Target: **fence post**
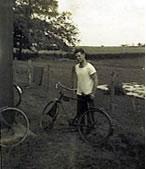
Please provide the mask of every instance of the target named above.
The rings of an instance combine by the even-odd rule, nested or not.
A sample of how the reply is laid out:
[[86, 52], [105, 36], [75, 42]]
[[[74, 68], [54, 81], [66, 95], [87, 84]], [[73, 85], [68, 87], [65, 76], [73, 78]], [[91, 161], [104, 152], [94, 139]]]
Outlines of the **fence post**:
[[33, 70], [32, 65], [32, 60], [30, 58], [28, 61], [28, 83], [30, 87], [32, 83], [32, 68]]
[[113, 114], [115, 110], [114, 98], [115, 92], [115, 84], [114, 86], [115, 82], [115, 76], [116, 76], [115, 72], [112, 72], [111, 77], [110, 91], [110, 112]]
[[33, 68], [33, 80], [32, 81], [37, 85], [41, 86], [42, 85], [43, 71], [43, 67], [41, 66], [34, 65]]
[[47, 65], [44, 67], [43, 76], [42, 84], [46, 91], [47, 90], [49, 89], [49, 83], [50, 73], [49, 75], [50, 69], [50, 65]]

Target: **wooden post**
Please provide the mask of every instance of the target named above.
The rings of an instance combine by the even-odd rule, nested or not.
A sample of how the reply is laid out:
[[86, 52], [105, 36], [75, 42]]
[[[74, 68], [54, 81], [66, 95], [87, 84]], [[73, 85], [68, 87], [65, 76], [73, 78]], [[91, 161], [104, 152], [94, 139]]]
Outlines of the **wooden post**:
[[43, 68], [44, 67], [40, 66], [35, 65], [34, 67], [33, 65], [33, 80], [34, 84], [41, 86], [42, 85], [43, 73]]
[[50, 66], [48, 65], [47, 64], [44, 68], [43, 74], [43, 78], [42, 83], [43, 87], [47, 90], [49, 89], [49, 78]]
[[115, 109], [114, 100], [115, 91], [114, 86], [115, 81], [114, 83], [115, 78], [115, 74], [116, 76], [115, 72], [112, 72], [111, 77], [110, 91], [110, 112], [113, 113], [114, 113]]
[[13, 55], [12, 57], [13, 51], [13, 20], [12, 9], [13, 1], [11, 0], [0, 0], [0, 107], [7, 106], [12, 106], [13, 104], [13, 72], [12, 63]]
[[32, 83], [32, 68], [33, 70], [32, 64], [32, 60], [30, 58], [28, 61], [28, 83], [30, 87]]

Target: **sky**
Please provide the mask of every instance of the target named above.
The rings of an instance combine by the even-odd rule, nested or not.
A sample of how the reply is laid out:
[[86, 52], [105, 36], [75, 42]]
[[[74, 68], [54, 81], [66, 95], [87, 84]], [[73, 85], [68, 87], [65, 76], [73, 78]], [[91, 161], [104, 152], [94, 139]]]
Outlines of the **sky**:
[[102, 46], [100, 45], [109, 46], [118, 46], [122, 44], [135, 45], [140, 42], [141, 43], [145, 43], [145, 33], [144, 29], [145, 25], [144, 21], [145, 19], [145, 0], [59, 0], [59, 12], [66, 11], [70, 11], [72, 14], [72, 18], [73, 22], [79, 30], [80, 45], [95, 46]]

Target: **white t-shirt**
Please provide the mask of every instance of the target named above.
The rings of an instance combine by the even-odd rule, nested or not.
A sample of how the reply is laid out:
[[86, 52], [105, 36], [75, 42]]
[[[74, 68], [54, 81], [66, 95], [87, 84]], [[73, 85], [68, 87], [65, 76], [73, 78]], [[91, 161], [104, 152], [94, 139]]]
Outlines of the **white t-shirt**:
[[95, 73], [96, 71], [92, 64], [88, 63], [83, 68], [79, 67], [79, 65], [78, 63], [75, 67], [75, 71], [77, 75], [77, 94], [79, 95], [83, 94], [82, 93], [87, 95], [91, 93], [92, 93], [92, 91], [94, 83], [92, 77], [91, 79], [91, 75]]

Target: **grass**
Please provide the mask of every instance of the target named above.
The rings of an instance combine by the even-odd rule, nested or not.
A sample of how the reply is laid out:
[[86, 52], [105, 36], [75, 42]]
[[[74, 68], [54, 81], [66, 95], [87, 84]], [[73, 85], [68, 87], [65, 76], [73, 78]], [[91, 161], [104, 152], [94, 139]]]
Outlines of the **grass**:
[[[144, 84], [144, 70], [142, 69], [144, 65], [143, 58], [135, 58], [131, 59], [107, 59], [95, 61], [90, 61], [94, 65], [97, 70], [98, 74], [99, 84], [110, 84], [111, 82], [111, 74], [113, 71], [117, 73], [120, 82], [126, 82], [124, 83], [132, 82], [136, 82], [139, 84]], [[39, 86], [43, 89], [42, 90], [46, 91], [45, 96], [46, 94], [49, 100], [53, 98], [57, 95], [55, 87], [56, 82], [60, 81], [62, 83], [67, 86], [71, 87], [72, 75], [71, 77], [72, 67], [75, 63], [75, 61], [71, 60], [64, 61], [56, 60], [48, 60], [40, 59], [38, 60], [33, 61], [33, 65], [44, 67], [48, 65], [49, 65], [49, 79], [46, 83], [48, 84], [48, 89], [45, 89], [44, 86]], [[138, 113], [137, 109], [133, 111], [137, 111], [134, 117], [133, 114], [132, 116], [133, 112], [132, 102], [131, 98], [115, 97], [116, 112], [118, 112], [118, 116], [117, 113], [113, 114], [113, 118], [114, 117], [120, 121], [120, 118], [123, 118], [121, 125], [124, 126], [125, 121], [128, 126], [128, 123], [130, 118], [132, 129], [135, 124], [136, 126], [135, 119], [133, 122], [133, 118], [138, 120], [137, 124], [138, 124], [139, 127], [143, 117], [144, 102], [140, 103], [142, 102], [138, 100], [135, 102], [141, 102], [137, 104], [139, 104], [141, 108], [140, 110], [141, 116], [138, 117]], [[16, 80], [20, 85], [27, 84], [28, 84], [28, 78], [27, 65], [28, 65], [27, 61], [17, 61], [17, 76]], [[108, 105], [110, 100], [109, 96], [104, 95], [102, 94], [99, 98], [103, 98], [98, 100], [97, 96], [96, 102], [107, 109], [110, 107]], [[125, 116], [120, 116], [122, 111], [125, 113]], [[73, 113], [73, 110], [70, 110], [71, 114]], [[125, 109], [123, 109], [123, 106], [125, 106]]]
[[[15, 165], [15, 168], [30, 168], [31, 165], [37, 169], [43, 168], [44, 169], [50, 168], [57, 169], [69, 168], [84, 169], [91, 168], [95, 169], [100, 168], [104, 169], [109, 168], [124, 169], [135, 169], [144, 167], [144, 145], [142, 142], [144, 137], [140, 138], [138, 134], [142, 131], [144, 132], [144, 100], [134, 100], [130, 97], [122, 96], [115, 96], [113, 106], [115, 111], [108, 111], [114, 122], [114, 134], [103, 147], [97, 148], [92, 148], [82, 142], [79, 138], [77, 133], [68, 132], [66, 133], [62, 130], [54, 130], [47, 134], [39, 129], [39, 121], [42, 109], [48, 101], [54, 98], [57, 94], [55, 87], [55, 83], [59, 81], [66, 85], [71, 86], [71, 71], [74, 61], [70, 60], [65, 61], [61, 60], [42, 60], [33, 60], [33, 65], [36, 65], [44, 67], [48, 65], [50, 66], [49, 73], [48, 89], [45, 89], [44, 86], [39, 86], [35, 85], [28, 88], [24, 86], [24, 93], [22, 98], [22, 102], [20, 106], [26, 113], [29, 118], [32, 131], [38, 132], [38, 137], [34, 139], [28, 138], [27, 144], [20, 145], [11, 155], [12, 166]], [[98, 72], [100, 84], [109, 83], [111, 79], [111, 72], [115, 71], [119, 73], [119, 79], [123, 82], [135, 81], [140, 84], [144, 84], [143, 58], [137, 60], [133, 59], [124, 60], [120, 59], [108, 59], [91, 61], [95, 66]], [[16, 80], [18, 83], [23, 85], [28, 83], [27, 61], [16, 61]], [[56, 128], [59, 129], [64, 123], [66, 126], [66, 120], [75, 114], [75, 103], [71, 102], [65, 103], [66, 112], [59, 117], [58, 122], [61, 124]], [[101, 106], [108, 110], [110, 105], [110, 95], [106, 95], [102, 92], [98, 90], [96, 98], [96, 105]], [[132, 100], [136, 105], [135, 110], [132, 106]]]

